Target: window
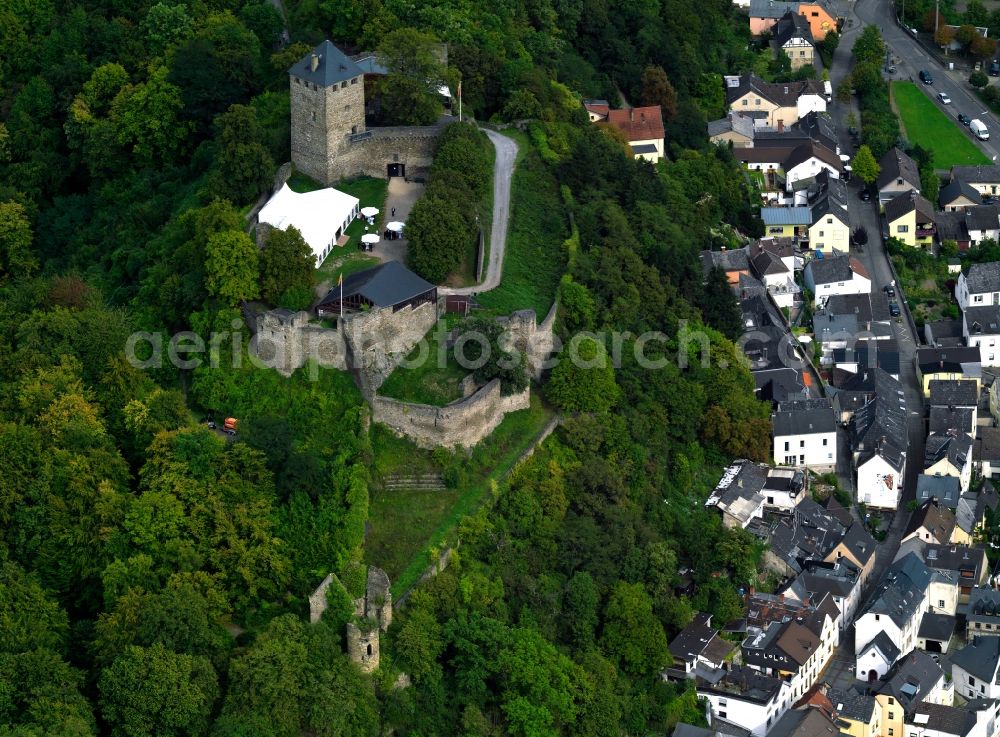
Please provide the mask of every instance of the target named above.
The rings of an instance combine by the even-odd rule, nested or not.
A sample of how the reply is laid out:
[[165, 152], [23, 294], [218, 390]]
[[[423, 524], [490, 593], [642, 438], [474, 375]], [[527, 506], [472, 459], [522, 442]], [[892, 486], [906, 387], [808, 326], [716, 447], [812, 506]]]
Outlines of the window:
[[746, 99], [745, 98], [742, 102], [743, 107], [744, 106], [748, 106], [749, 101]]
[[802, 49], [799, 53], [800, 57], [804, 57], [806, 54], [807, 53], [803, 50]]
[[897, 185], [901, 185], [904, 183], [902, 177], [898, 177], [897, 180]]
[[774, 234], [781, 234], [784, 232], [784, 228], [780, 226], [776, 227], [770, 227], [769, 229], [769, 233]]
[[727, 712], [723, 711], [720, 711], [719, 714], [719, 718], [724, 719], [728, 718], [727, 717]]
[[888, 714], [888, 718], [889, 720], [893, 720], [894, 718], [894, 713], [893, 711], [889, 711]]
[[726, 708], [728, 704], [727, 699], [719, 699], [719, 700], [718, 704], [720, 708]]
[[[893, 697], [889, 697], [888, 699], [888, 703], [890, 706], [895, 704], [895, 702]], [[877, 616], [876, 619], [878, 618]]]
[[[875, 616], [875, 620], [878, 621], [880, 620], [880, 615], [876, 614]], [[890, 697], [890, 704], [892, 703], [892, 699]]]
[[938, 603], [938, 608], [942, 608], [942, 610], [945, 606], [945, 604], [944, 600], [939, 600]]
[[347, 82], [346, 81], [342, 81], [340, 87], [342, 89], [346, 88], [347, 84]]
[[317, 112], [313, 111], [311, 113], [311, 118], [312, 122], [315, 122], [317, 118], [316, 113]]
[[755, 100], [755, 104], [756, 106], [760, 106], [761, 104], [761, 100], [762, 99], [758, 98]]
[[819, 237], [823, 237], [825, 236], [825, 232], [823, 231], [819, 231]]
[[970, 685], [975, 685], [975, 681], [973, 676], [969, 676], [968, 679]]
[[978, 303], [982, 303], [983, 301], [983, 296], [981, 295], [975, 295], [973, 299], [973, 302]]
[[805, 456], [804, 455], [800, 455], [799, 458], [799, 462], [800, 464], [804, 464], [805, 460]]
[[806, 441], [802, 440], [800, 442], [800, 448], [804, 448], [805, 446], [805, 442]]
[[358, 78], [352, 78], [350, 83], [353, 85], [357, 84], [358, 80]]
[[839, 287], [843, 287], [844, 286], [844, 282], [840, 282], [836, 285]]
[[344, 108], [345, 111], [349, 111], [350, 109], [350, 105], [348, 104], [349, 105], [345, 105]]
[[908, 232], [908, 225], [898, 225], [897, 228], [897, 232], [901, 233], [905, 233]]
[[825, 438], [822, 440], [822, 444], [824, 447], [828, 445], [828, 440], [829, 439]]
[[827, 224], [832, 224], [833, 222], [833, 221], [832, 217], [828, 217], [827, 220]]
[[893, 737], [894, 733], [894, 729], [892, 728], [888, 728], [888, 737]]
[[784, 450], [788, 452], [789, 448], [790, 443], [786, 441], [784, 444]]

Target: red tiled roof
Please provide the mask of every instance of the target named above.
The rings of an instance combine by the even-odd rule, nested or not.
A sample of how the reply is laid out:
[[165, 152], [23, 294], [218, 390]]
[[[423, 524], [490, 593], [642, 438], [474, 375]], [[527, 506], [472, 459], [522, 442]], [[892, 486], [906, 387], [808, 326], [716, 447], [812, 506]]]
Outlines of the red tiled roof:
[[622, 131], [627, 137], [629, 141], [664, 139], [664, 128], [660, 106], [639, 107], [629, 109], [613, 110], [608, 111], [608, 123]]
[[588, 111], [606, 118], [608, 116], [610, 109], [608, 104], [599, 104], [585, 103], [585, 109]]

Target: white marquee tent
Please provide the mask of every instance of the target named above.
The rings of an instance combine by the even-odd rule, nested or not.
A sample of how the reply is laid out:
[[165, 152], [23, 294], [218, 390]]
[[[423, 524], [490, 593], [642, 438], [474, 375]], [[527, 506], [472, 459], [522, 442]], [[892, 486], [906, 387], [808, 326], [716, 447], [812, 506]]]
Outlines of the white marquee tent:
[[258, 216], [259, 221], [285, 231], [291, 225], [299, 230], [315, 256], [316, 266], [320, 266], [351, 222], [358, 216], [360, 203], [358, 198], [332, 188], [326, 188], [306, 193], [296, 193], [285, 184], [261, 209]]

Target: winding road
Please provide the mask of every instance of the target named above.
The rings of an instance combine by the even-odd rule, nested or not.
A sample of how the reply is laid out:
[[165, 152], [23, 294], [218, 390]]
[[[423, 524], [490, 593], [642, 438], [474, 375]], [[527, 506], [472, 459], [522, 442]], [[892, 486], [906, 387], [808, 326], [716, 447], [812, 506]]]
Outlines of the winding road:
[[494, 169], [492, 226], [490, 238], [489, 259], [484, 280], [479, 284], [467, 287], [454, 288], [450, 287], [439, 287], [438, 293], [448, 295], [469, 295], [489, 291], [499, 286], [501, 282], [510, 212], [511, 183], [518, 147], [514, 140], [495, 131], [483, 129], [495, 147], [496, 152]]

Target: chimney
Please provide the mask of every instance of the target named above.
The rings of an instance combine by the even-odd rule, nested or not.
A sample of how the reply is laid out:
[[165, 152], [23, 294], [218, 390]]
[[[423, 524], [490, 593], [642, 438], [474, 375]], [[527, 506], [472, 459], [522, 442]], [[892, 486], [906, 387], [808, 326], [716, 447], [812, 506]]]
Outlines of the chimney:
[[317, 71], [320, 57], [317, 54], [313, 53], [310, 59], [310, 70], [313, 72]]

